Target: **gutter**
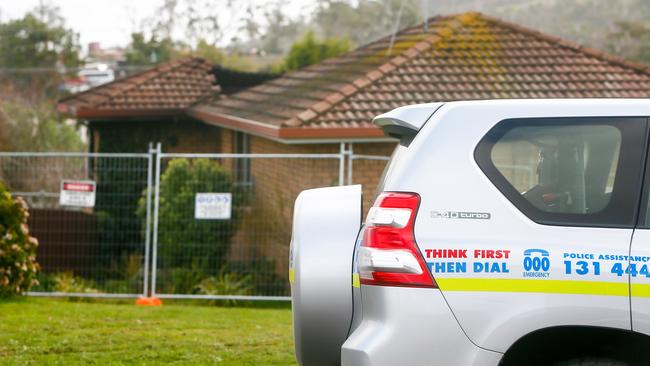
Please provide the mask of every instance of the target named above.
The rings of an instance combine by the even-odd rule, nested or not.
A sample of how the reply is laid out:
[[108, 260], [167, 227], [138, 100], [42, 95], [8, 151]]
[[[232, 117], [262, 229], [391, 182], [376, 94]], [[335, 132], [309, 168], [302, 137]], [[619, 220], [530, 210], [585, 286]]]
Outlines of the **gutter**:
[[73, 106], [69, 106], [63, 103], [59, 103], [56, 110], [60, 113], [66, 114], [73, 118], [82, 119], [116, 118], [129, 118], [133, 117], [140, 118], [149, 118], [170, 117], [181, 116], [185, 115], [187, 110], [183, 108], [168, 108], [146, 109], [119, 109], [113, 110], [90, 108], [77, 108]]
[[[337, 143], [345, 141], [348, 142], [392, 142], [397, 140], [391, 139], [386, 137], [381, 129], [374, 127], [329, 128], [315, 127], [283, 127], [261, 123], [256, 121], [218, 113], [212, 113], [203, 109], [197, 109], [193, 108], [188, 110], [188, 114], [197, 119], [206, 123], [248, 133], [287, 144], [296, 143]], [[301, 142], [294, 142], [291, 140], [298, 140]]]

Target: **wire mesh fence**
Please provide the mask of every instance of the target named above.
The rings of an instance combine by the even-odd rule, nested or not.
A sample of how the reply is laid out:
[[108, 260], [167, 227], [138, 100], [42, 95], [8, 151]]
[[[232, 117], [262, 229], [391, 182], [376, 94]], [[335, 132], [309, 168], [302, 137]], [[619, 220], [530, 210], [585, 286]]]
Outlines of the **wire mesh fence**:
[[29, 225], [31, 233], [39, 240], [37, 258], [41, 268], [38, 285], [31, 290], [35, 293], [59, 293], [73, 296], [135, 295], [145, 293], [146, 276], [147, 220], [150, 211], [141, 200], [142, 195], [152, 183], [151, 175], [152, 159], [149, 154], [95, 154], [73, 153], [0, 153], [0, 179], [14, 196], [23, 196], [30, 209]]
[[372, 206], [377, 195], [377, 189], [380, 182], [381, 174], [384, 170], [386, 165], [391, 157], [384, 156], [353, 154], [348, 154], [347, 179], [347, 185], [358, 184], [362, 185], [363, 199], [363, 207], [368, 208]]
[[303, 189], [348, 184], [364, 184], [365, 205], [372, 199], [379, 176], [388, 157], [358, 155], [342, 148], [338, 154], [181, 154], [161, 153], [160, 147], [145, 154], [35, 153], [0, 153], [0, 179], [13, 195], [24, 197], [30, 207], [29, 230], [40, 242], [36, 257], [42, 268], [38, 286], [32, 288], [30, 295], [110, 297], [133, 297], [144, 295], [172, 298], [240, 299], [289, 299], [288, 254], [291, 235], [294, 200]]
[[153, 289], [158, 297], [187, 297], [220, 298], [225, 297], [281, 299], [289, 295], [287, 258], [291, 234], [293, 203], [300, 192], [305, 189], [339, 184], [341, 154], [304, 155], [274, 154], [160, 154], [160, 173], [155, 216]]

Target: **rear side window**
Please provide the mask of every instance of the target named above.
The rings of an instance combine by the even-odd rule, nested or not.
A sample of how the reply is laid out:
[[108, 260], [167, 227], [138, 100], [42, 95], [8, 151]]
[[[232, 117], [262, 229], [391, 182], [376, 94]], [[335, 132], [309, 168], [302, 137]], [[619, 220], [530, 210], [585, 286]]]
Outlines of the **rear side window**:
[[475, 157], [480, 167], [503, 194], [525, 214], [534, 221], [545, 224], [579, 226], [633, 227], [640, 188], [643, 158], [645, 154], [646, 118], [555, 118], [550, 119], [515, 119], [502, 121], [486, 135], [475, 151]]

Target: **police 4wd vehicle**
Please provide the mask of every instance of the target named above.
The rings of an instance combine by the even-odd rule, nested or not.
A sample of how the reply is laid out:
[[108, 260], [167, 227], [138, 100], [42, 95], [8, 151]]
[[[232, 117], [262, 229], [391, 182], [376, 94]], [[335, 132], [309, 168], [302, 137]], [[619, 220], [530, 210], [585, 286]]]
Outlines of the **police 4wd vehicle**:
[[650, 101], [646, 100], [515, 100], [460, 102], [406, 106], [377, 117], [374, 122], [400, 141], [382, 180], [374, 206], [364, 213], [359, 185], [302, 191], [296, 202], [290, 260], [296, 357], [302, 366], [329, 365], [363, 366], [368, 365], [650, 365], [650, 172], [648, 154]]

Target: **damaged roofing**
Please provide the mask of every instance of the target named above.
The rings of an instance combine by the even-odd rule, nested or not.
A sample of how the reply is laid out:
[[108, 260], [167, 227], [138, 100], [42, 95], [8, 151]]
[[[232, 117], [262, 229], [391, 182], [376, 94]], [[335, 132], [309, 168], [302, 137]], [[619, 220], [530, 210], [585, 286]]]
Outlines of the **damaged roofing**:
[[650, 98], [650, 69], [646, 66], [478, 13], [472, 13], [429, 18], [426, 33], [422, 25], [405, 29], [396, 34], [365, 45], [347, 53], [283, 75], [237, 92], [224, 94], [217, 85], [211, 63], [199, 58], [188, 58], [159, 65], [151, 69], [64, 99], [59, 103], [59, 110], [75, 117], [88, 119], [108, 117], [154, 117], [162, 115], [189, 115], [204, 122], [276, 139], [366, 139], [383, 137], [383, 133], [370, 122], [374, 116], [407, 104], [461, 100], [528, 98]]
[[219, 95], [190, 109], [190, 114], [204, 121], [281, 138], [378, 137], [383, 134], [370, 123], [374, 116], [403, 105], [436, 101], [525, 98], [629, 98], [650, 97], [650, 73], [648, 67], [507, 22], [478, 13], [466, 13], [457, 15], [433, 17], [428, 22], [428, 32], [424, 33], [422, 25], [397, 32], [391, 48], [391, 37], [384, 38], [343, 55], [291, 72], [262, 84], [228, 96]]

